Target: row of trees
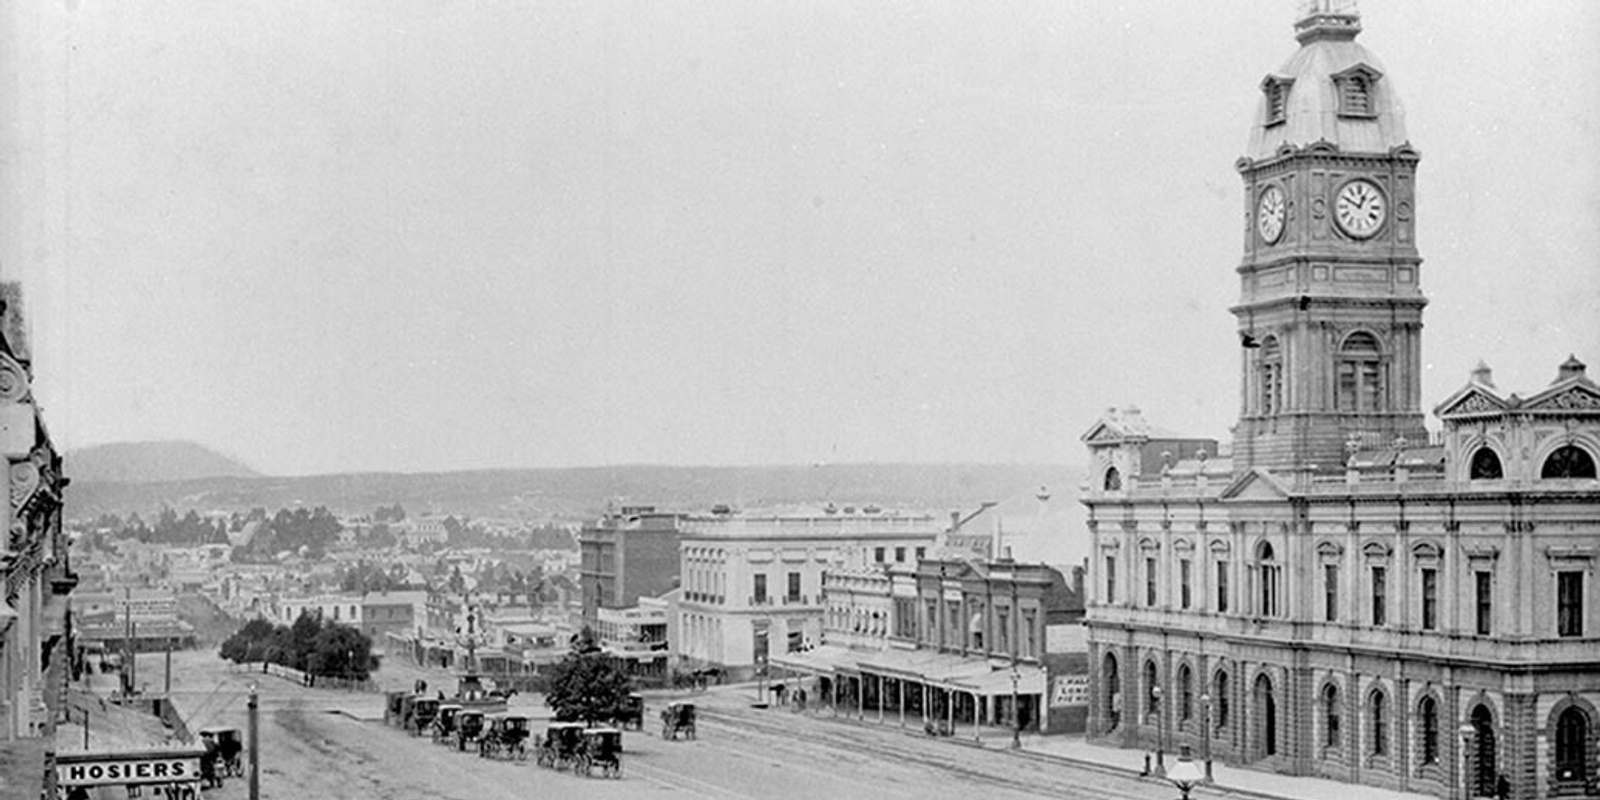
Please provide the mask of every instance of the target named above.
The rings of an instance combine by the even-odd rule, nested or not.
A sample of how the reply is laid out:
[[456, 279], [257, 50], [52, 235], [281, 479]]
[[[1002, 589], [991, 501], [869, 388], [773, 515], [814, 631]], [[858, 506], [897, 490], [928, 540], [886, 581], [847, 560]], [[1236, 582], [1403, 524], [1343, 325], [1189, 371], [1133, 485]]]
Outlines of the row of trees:
[[249, 621], [221, 645], [220, 656], [237, 664], [263, 661], [288, 667], [318, 676], [365, 680], [370, 674], [372, 641], [367, 635], [352, 627], [323, 619], [320, 614], [303, 613], [292, 626], [276, 625], [260, 618]]

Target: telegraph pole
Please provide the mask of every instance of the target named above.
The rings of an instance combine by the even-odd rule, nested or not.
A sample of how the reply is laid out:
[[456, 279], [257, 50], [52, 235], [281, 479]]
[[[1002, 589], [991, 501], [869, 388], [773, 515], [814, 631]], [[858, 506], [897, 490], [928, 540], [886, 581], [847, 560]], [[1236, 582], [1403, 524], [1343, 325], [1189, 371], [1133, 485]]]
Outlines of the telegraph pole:
[[125, 588], [124, 617], [124, 662], [119, 676], [123, 689], [124, 696], [131, 696], [133, 688], [132, 672], [134, 659], [133, 650], [133, 639], [131, 613], [131, 588]]
[[258, 703], [257, 686], [253, 681], [249, 688], [248, 711], [249, 757], [248, 776], [249, 800], [259, 800], [259, 750]]

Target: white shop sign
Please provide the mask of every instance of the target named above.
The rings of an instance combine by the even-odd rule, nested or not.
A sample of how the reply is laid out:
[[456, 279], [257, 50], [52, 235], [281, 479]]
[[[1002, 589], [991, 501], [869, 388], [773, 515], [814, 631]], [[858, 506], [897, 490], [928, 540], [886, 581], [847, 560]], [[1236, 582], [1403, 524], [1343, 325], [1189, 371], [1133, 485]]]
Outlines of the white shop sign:
[[200, 759], [196, 757], [169, 757], [171, 758], [119, 759], [111, 758], [100, 760], [57, 764], [58, 784], [64, 786], [126, 785], [199, 781], [200, 777]]
[[1055, 678], [1050, 707], [1077, 706], [1083, 706], [1088, 704], [1088, 685], [1089, 681], [1087, 675], [1066, 675]]

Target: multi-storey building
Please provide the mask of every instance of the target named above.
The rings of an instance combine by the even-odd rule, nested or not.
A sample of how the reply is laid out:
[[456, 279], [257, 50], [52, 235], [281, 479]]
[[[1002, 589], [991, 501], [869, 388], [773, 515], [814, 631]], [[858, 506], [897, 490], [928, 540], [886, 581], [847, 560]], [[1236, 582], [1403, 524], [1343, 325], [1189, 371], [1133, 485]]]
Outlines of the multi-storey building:
[[375, 647], [383, 648], [389, 639], [389, 633], [401, 636], [414, 633], [418, 627], [426, 604], [427, 596], [426, 591], [368, 592], [361, 598], [359, 612], [360, 628], [373, 640]]
[[636, 606], [629, 608], [603, 608], [598, 611], [598, 624], [593, 628], [598, 640], [605, 651], [624, 661], [629, 674], [646, 681], [657, 682], [663, 681], [668, 677], [669, 659], [668, 620], [669, 602], [661, 598], [640, 598]]
[[5, 540], [0, 547], [0, 709], [0, 762], [5, 764], [6, 781], [22, 786], [26, 793], [55, 793], [52, 758], [55, 722], [62, 710], [62, 696], [72, 656], [68, 635], [68, 596], [78, 582], [61, 524], [63, 478], [61, 461], [31, 395], [31, 364], [17, 283], [0, 284], [0, 447], [9, 475], [9, 502], [3, 503]]
[[678, 640], [672, 643], [680, 660], [687, 666], [714, 665], [747, 674], [766, 664], [772, 652], [790, 652], [820, 642], [824, 611], [822, 590], [823, 572], [845, 566], [889, 563], [898, 553], [904, 561], [934, 545], [942, 529], [933, 516], [834, 509], [816, 513], [773, 514], [737, 512], [718, 508], [711, 515], [685, 517], [680, 545], [682, 588], [678, 603]]
[[621, 609], [634, 607], [641, 598], [657, 597], [674, 588], [678, 582], [680, 524], [681, 514], [657, 511], [653, 506], [622, 507], [617, 513], [607, 515], [579, 532], [580, 563], [579, 582], [581, 589], [583, 620], [592, 627], [599, 625], [599, 609]]
[[[815, 689], [816, 700], [856, 714], [956, 728], [1003, 725], [1041, 731], [1082, 730], [1086, 704], [1081, 695], [1057, 704], [1046, 690], [1054, 676], [1082, 686], [1087, 669], [1081, 635], [1059, 635], [1062, 629], [1078, 629], [1083, 616], [1081, 569], [1073, 570], [1078, 586], [1069, 586], [1060, 571], [1043, 564], [1024, 564], [1009, 559], [979, 560], [961, 551], [943, 550], [915, 565], [836, 569], [824, 575], [825, 608], [822, 646], [771, 655], [781, 681]], [[1052, 651], [1051, 641], [1068, 647]]]
[[1084, 497], [1092, 546], [1088, 625], [1092, 673], [1090, 734], [1101, 741], [1151, 749], [1188, 745], [1205, 755], [1264, 769], [1452, 796], [1493, 796], [1502, 779], [1514, 798], [1600, 796], [1600, 619], [1594, 580], [1600, 530], [1600, 391], [1575, 358], [1560, 366], [1554, 383], [1525, 397], [1501, 394], [1485, 367], [1436, 409], [1443, 435], [1425, 431], [1420, 397], [1421, 265], [1416, 236], [1418, 154], [1407, 138], [1392, 78], [1356, 40], [1361, 21], [1353, 11], [1316, 1], [1296, 24], [1299, 52], [1265, 79], [1248, 151], [1237, 165], [1246, 189], [1240, 303], [1233, 308], [1241, 343], [1241, 413], [1228, 458], [1194, 438], [1150, 446], [1159, 436], [1126, 413], [1100, 421], [1084, 436], [1092, 462]]
[[307, 596], [295, 595], [286, 595], [275, 598], [269, 607], [271, 614], [277, 623], [291, 625], [303, 614], [320, 615], [323, 620], [339, 623], [360, 629], [362, 624], [361, 614], [363, 605], [362, 595], [351, 593], [338, 593]]

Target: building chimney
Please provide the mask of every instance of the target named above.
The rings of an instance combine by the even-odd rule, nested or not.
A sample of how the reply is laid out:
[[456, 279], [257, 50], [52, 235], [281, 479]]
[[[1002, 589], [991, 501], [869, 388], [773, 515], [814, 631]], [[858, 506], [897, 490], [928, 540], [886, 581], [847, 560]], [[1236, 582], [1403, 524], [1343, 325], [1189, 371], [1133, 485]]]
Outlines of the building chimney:
[[1559, 366], [1557, 378], [1555, 382], [1561, 382], [1575, 377], [1580, 378], [1586, 377], [1586, 365], [1579, 361], [1573, 353], [1568, 359]]
[[1475, 382], [1493, 388], [1494, 384], [1492, 378], [1492, 369], [1481, 359], [1471, 373], [1471, 379]]

